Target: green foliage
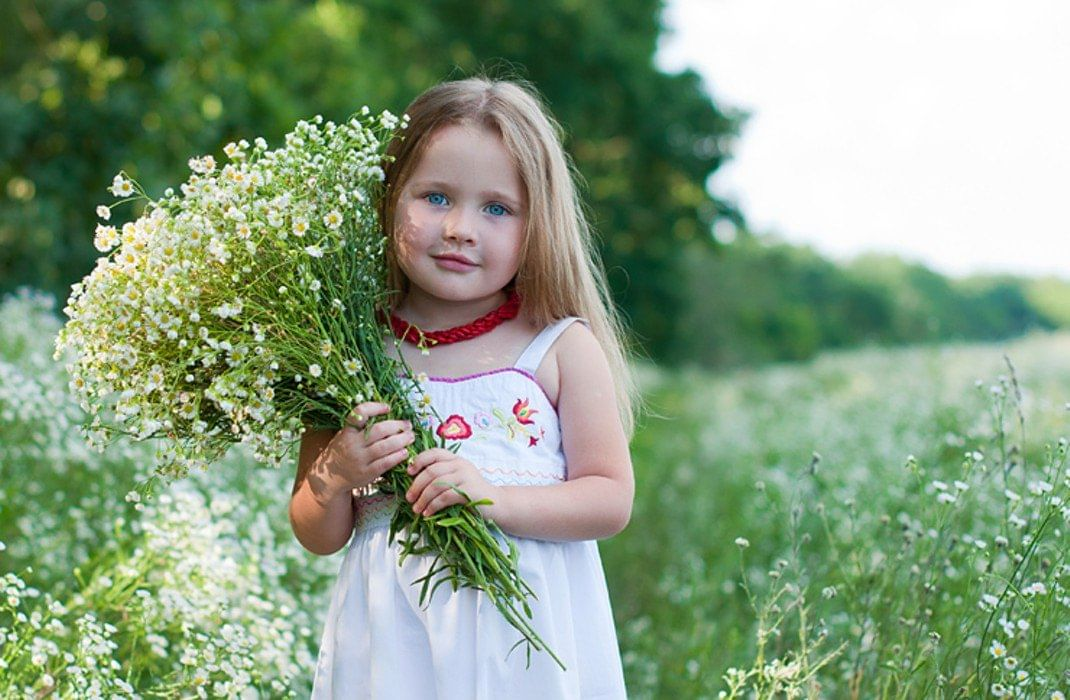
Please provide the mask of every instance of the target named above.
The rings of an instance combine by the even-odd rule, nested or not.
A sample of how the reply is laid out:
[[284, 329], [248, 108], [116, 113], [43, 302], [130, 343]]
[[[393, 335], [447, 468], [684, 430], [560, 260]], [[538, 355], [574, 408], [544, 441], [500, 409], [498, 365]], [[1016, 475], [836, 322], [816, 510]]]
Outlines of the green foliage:
[[1070, 327], [1070, 281], [1051, 276], [1026, 281], [1025, 292], [1031, 306], [1048, 318], [1053, 320], [1059, 327]]
[[697, 74], [662, 75], [651, 64], [659, 29], [657, 0], [534, 3], [453, 1], [420, 3], [272, 0], [265, 2], [209, 0], [182, 2], [33, 2], [17, 0], [0, 8], [4, 76], [0, 81], [0, 113], [8, 127], [0, 138], [0, 177], [7, 191], [0, 207], [0, 292], [28, 283], [65, 297], [70, 284], [88, 272], [95, 257], [92, 245], [93, 212], [113, 174], [123, 168], [155, 197], [165, 184], [183, 180], [188, 156], [218, 151], [228, 141], [255, 134], [278, 138], [298, 119], [317, 113], [340, 120], [363, 104], [400, 112], [412, 97], [435, 82], [488, 68], [493, 74], [531, 79], [569, 132], [567, 145], [589, 185], [588, 193], [618, 297], [655, 355], [662, 354], [676, 328], [661, 309], [681, 305], [688, 292], [679, 286], [679, 241], [704, 238], [715, 217], [731, 209], [707, 195], [701, 183], [724, 159], [738, 119], [721, 112], [704, 92]]
[[236, 449], [211, 472], [194, 474], [145, 504], [128, 491], [152, 472], [152, 445], [123, 440], [101, 453], [88, 449], [79, 427], [85, 416], [68, 390], [69, 375], [52, 358], [54, 336], [59, 328], [50, 299], [24, 294], [0, 303], [0, 472], [0, 633], [0, 697], [117, 697], [159, 697], [190, 697], [199, 688], [211, 697], [238, 697], [259, 688], [261, 697], [307, 697], [326, 608], [322, 604], [337, 573], [337, 560], [310, 555], [294, 540], [282, 495], [288, 493], [292, 477], [288, 470], [256, 468], [249, 450]]
[[[299, 120], [318, 113], [339, 121], [363, 104], [400, 113], [417, 93], [441, 80], [485, 72], [532, 80], [566, 130], [566, 147], [575, 162], [614, 294], [645, 353], [658, 361], [721, 366], [770, 360], [804, 360], [823, 348], [955, 338], [1003, 338], [1028, 328], [1070, 324], [1070, 285], [1012, 282], [969, 291], [928, 269], [892, 260], [839, 267], [805, 248], [759, 244], [732, 203], [711, 197], [704, 183], [730, 155], [746, 114], [713, 101], [695, 72], [659, 73], [653, 63], [660, 27], [661, 0], [577, 0], [405, 3], [388, 0], [223, 0], [149, 1], [15, 0], [0, 4], [0, 121], [0, 293], [27, 284], [66, 299], [71, 284], [91, 270], [96, 254], [92, 246], [95, 205], [110, 199], [104, 190], [120, 169], [135, 177], [153, 198], [168, 184], [184, 180], [189, 156], [214, 153], [229, 141], [262, 133], [272, 145]], [[736, 244], [721, 244], [709, 234], [718, 223], [732, 223], [741, 234]]]
[[[617, 617], [631, 698], [751, 697], [876, 698], [981, 697], [1000, 687], [1014, 687], [1016, 697], [1051, 697], [1054, 689], [1067, 690], [1070, 562], [1066, 400], [1070, 393], [1070, 335], [1034, 335], [1007, 345], [931, 346], [829, 353], [806, 362], [724, 373], [652, 370], [644, 374], [648, 400], [659, 416], [646, 419], [632, 444], [637, 496], [630, 526], [601, 547]], [[993, 641], [1005, 646], [1009, 660], [992, 656]], [[1000, 351], [1014, 360], [1013, 375]]]
[[678, 333], [679, 342], [666, 360], [714, 366], [730, 366], [811, 359], [818, 351], [869, 344], [884, 345], [974, 339], [997, 339], [1037, 330], [1051, 330], [1065, 324], [1057, 311], [1070, 303], [1070, 284], [1036, 287], [1030, 280], [1005, 276], [949, 279], [921, 265], [906, 262], [894, 256], [866, 255], [839, 266], [804, 246], [794, 246], [762, 237], [745, 237], [723, 251], [711, 253], [708, 248], [696, 245], [688, 248], [687, 286], [694, 291], [694, 302], [684, 306]]
[[[793, 687], [812, 697], [976, 697], [999, 683], [1029, 697], [1048, 697], [1068, 663], [1068, 498], [1066, 398], [1070, 395], [1070, 336], [1034, 335], [1005, 348], [1019, 374], [975, 385], [975, 378], [1008, 371], [993, 345], [941, 346], [826, 354], [811, 362], [722, 374], [643, 368], [644, 385], [657, 417], [646, 417], [633, 443], [637, 498], [628, 529], [600, 545], [613, 600], [630, 698], [714, 697], [723, 689], [742, 697], [782, 697]], [[328, 593], [339, 559], [309, 555], [293, 539], [280, 495], [288, 492], [290, 474], [260, 467], [242, 450], [208, 473], [196, 474], [146, 505], [125, 492], [152, 467], [149, 445], [122, 443], [102, 454], [86, 451], [62, 366], [51, 361], [52, 339], [59, 326], [45, 300], [26, 296], [0, 305], [0, 495], [0, 632], [8, 637], [0, 653], [0, 695], [88, 696], [91, 682], [106, 696], [186, 697], [202, 688], [211, 697], [236, 697], [258, 688], [262, 697], [307, 696]], [[996, 640], [1019, 666], [991, 657]]]

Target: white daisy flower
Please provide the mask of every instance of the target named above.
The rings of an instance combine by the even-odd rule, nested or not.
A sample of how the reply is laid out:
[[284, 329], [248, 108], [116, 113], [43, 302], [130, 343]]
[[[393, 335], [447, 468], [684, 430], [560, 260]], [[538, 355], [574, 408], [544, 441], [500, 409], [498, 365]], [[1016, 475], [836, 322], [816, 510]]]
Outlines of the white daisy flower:
[[322, 376], [322, 369], [319, 364], [312, 363], [314, 364], [309, 365], [308, 370], [310, 375], [315, 378]]
[[993, 640], [990, 646], [989, 651], [993, 658], [999, 659], [1004, 657], [1005, 659], [1007, 651], [1005, 646], [997, 640]]
[[105, 205], [100, 205], [96, 207], [96, 213], [98, 217], [106, 221], [110, 219], [110, 208]]
[[741, 537], [737, 537], [733, 542], [742, 549], [744, 549], [750, 546], [749, 540], [745, 538]]
[[1053, 486], [1047, 482], [1042, 480], [1038, 481], [1030, 482], [1029, 487], [1031, 494], [1038, 496], [1053, 490]]
[[[1025, 588], [1023, 592], [1027, 595], [1043, 595], [1047, 594], [1048, 590], [1046, 586], [1043, 582], [1034, 582]], [[1019, 626], [1026, 621], [1021, 619], [1019, 622]]]
[[343, 219], [341, 213], [336, 210], [332, 210], [326, 214], [323, 218], [324, 223], [329, 229], [334, 230], [338, 229], [342, 223]]
[[112, 186], [109, 188], [115, 197], [124, 197], [132, 195], [134, 191], [132, 182], [120, 175], [116, 175], [113, 180]]
[[100, 252], [108, 252], [119, 243], [119, 237], [115, 226], [98, 224], [96, 228], [94, 240], [94, 245]]
[[309, 229], [309, 225], [306, 219], [302, 218], [295, 218], [292, 225], [292, 230], [295, 236], [301, 237], [305, 235]]
[[310, 256], [316, 258], [322, 258], [324, 254], [323, 250], [317, 245], [311, 245], [305, 247], [305, 252]]

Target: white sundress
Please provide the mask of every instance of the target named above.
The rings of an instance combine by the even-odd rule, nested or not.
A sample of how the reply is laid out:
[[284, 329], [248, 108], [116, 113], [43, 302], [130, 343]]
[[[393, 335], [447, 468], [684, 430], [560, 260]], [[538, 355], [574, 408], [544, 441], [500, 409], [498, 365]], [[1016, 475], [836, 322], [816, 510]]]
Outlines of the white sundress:
[[[538, 597], [531, 601], [533, 629], [567, 666], [564, 672], [546, 652], [532, 651], [528, 669], [524, 644], [509, 652], [521, 637], [480, 590], [440, 585], [424, 609], [419, 606], [419, 587], [410, 584], [428, 571], [432, 555], [411, 555], [399, 567], [396, 542], [388, 542], [391, 501], [383, 494], [360, 496], [355, 528], [334, 586], [321, 642], [312, 695], [314, 699], [498, 700], [619, 699], [626, 697], [621, 661], [606, 582], [596, 541], [555, 541], [510, 537], [519, 549], [520, 573]], [[533, 375], [550, 346], [575, 318], [568, 316], [542, 329], [513, 366], [458, 378], [430, 377], [423, 386], [442, 422], [430, 425], [437, 433], [461, 442], [459, 454], [473, 462], [488, 481], [497, 485], [552, 485], [568, 479], [557, 413]]]

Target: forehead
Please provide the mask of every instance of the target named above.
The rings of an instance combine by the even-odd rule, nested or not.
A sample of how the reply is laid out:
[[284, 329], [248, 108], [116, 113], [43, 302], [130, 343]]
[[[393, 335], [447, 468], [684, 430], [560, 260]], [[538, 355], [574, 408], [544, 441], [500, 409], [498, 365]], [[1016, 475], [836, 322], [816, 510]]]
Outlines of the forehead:
[[525, 193], [522, 179], [511, 154], [496, 131], [484, 126], [450, 124], [438, 128], [428, 136], [428, 144], [412, 173], [411, 180], [414, 184], [425, 181], [444, 182], [475, 191], [488, 189], [499, 190], [520, 200]]

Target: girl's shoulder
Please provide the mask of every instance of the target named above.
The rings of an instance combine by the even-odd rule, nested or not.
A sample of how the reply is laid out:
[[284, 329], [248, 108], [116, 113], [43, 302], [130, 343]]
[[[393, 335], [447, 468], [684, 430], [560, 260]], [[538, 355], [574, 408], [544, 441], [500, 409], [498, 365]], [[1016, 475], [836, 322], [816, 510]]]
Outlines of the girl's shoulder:
[[[564, 379], [597, 364], [599, 356], [605, 364], [605, 357], [595, 336], [583, 319], [563, 319], [553, 324], [561, 327], [544, 329], [533, 340], [532, 345], [537, 345], [543, 332], [549, 331], [549, 345], [545, 348], [541, 358], [537, 358], [538, 365], [533, 373], [536, 379], [542, 386], [552, 405], [557, 408]], [[516, 364], [523, 365], [523, 356]], [[592, 351], [597, 354], [592, 357]]]
[[559, 376], [574, 376], [590, 371], [603, 371], [608, 374], [609, 364], [601, 345], [588, 325], [580, 319], [567, 325], [552, 345], [546, 359], [552, 362]]

